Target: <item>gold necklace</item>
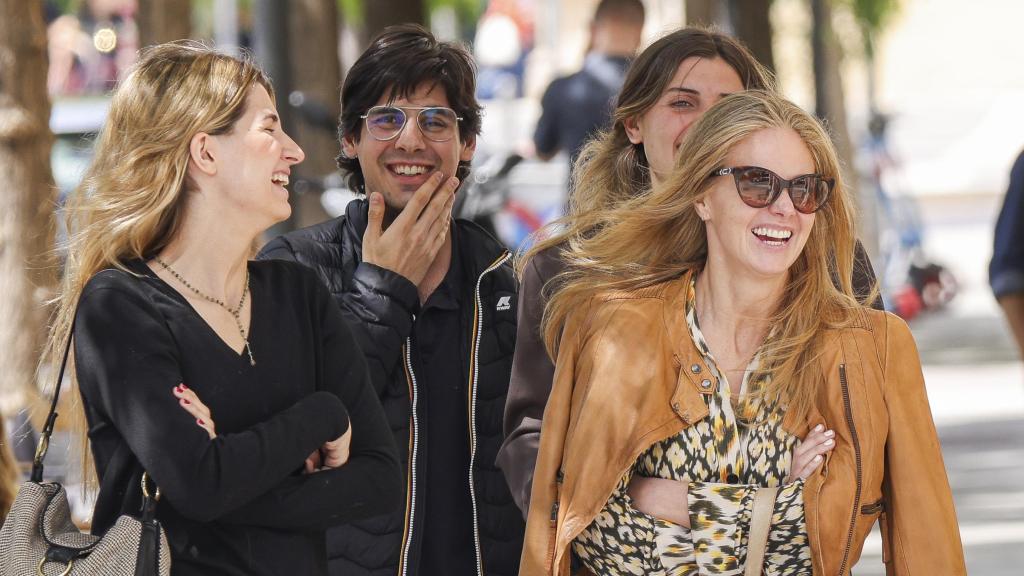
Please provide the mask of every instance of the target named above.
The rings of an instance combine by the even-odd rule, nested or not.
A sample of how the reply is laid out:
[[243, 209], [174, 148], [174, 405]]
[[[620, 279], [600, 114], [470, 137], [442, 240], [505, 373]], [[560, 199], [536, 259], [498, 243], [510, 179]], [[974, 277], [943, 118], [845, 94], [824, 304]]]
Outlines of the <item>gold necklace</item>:
[[247, 335], [243, 327], [240, 317], [241, 310], [249, 293], [249, 276], [247, 266], [246, 269], [246, 277], [242, 295], [236, 307], [233, 309], [220, 300], [207, 295], [190, 284], [185, 278], [159, 257], [154, 257], [154, 260], [159, 264], [188, 289], [198, 296], [221, 307], [230, 313], [234, 318], [252, 366], [256, 366], [254, 358]]

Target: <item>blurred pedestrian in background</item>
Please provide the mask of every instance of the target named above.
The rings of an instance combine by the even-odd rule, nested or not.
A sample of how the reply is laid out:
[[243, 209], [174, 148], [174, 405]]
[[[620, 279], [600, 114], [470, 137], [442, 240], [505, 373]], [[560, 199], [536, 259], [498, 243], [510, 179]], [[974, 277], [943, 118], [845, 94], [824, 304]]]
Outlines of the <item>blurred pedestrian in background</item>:
[[571, 170], [586, 141], [610, 123], [616, 97], [622, 87], [629, 64], [640, 44], [645, 17], [645, 10], [641, 0], [601, 0], [596, 9], [590, 29], [590, 46], [581, 70], [571, 75], [554, 80], [545, 91], [541, 102], [542, 110], [534, 136], [534, 144], [538, 158], [549, 160], [561, 151], [568, 152]]
[[1015, 161], [1011, 170], [1009, 184], [995, 228], [993, 257], [989, 267], [990, 284], [995, 297], [1002, 308], [1012, 332], [1024, 358], [1024, 152]]

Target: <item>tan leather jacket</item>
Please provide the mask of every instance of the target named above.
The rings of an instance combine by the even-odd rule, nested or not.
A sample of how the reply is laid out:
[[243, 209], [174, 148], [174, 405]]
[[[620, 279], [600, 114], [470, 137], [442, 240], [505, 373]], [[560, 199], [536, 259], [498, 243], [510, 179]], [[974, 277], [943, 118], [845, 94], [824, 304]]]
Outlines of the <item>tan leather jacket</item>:
[[[671, 436], [708, 415], [702, 395], [714, 392], [710, 373], [688, 332], [683, 314], [687, 277], [645, 289], [606, 296], [569, 317], [558, 357], [554, 386], [545, 412], [520, 575], [569, 575], [571, 543], [595, 518], [628, 468], [653, 443]], [[804, 423], [787, 417], [783, 427], [801, 438], [819, 422], [836, 431], [837, 444], [821, 469], [804, 483], [805, 516], [816, 576], [846, 575], [859, 558], [866, 535], [877, 520], [882, 524], [884, 559], [888, 575], [939, 576], [966, 574], [955, 511], [926, 394], [917, 349], [905, 322], [890, 314], [867, 309], [856, 326], [827, 333], [819, 363], [823, 381], [815, 411]]]

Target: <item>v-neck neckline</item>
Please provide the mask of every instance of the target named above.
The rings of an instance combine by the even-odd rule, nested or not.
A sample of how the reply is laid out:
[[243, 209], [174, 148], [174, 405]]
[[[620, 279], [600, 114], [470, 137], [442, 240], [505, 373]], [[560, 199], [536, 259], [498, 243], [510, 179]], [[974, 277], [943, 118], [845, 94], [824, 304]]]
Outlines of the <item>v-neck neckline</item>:
[[[250, 364], [249, 355], [253, 347], [257, 315], [255, 314], [257, 298], [255, 289], [251, 280], [252, 276], [251, 262], [247, 262], [247, 267], [249, 274], [249, 299], [250, 309], [249, 328], [240, 350], [235, 350], [209, 323], [183, 294], [158, 275], [156, 271], [148, 265], [147, 261], [140, 261], [140, 266], [144, 269], [147, 276], [157, 281], [179, 301], [186, 306], [191, 313], [204, 327], [208, 334], [212, 336], [219, 343], [223, 350], [227, 351], [237, 360], [243, 360], [246, 365]], [[249, 351], [246, 350], [246, 340], [249, 345]]]

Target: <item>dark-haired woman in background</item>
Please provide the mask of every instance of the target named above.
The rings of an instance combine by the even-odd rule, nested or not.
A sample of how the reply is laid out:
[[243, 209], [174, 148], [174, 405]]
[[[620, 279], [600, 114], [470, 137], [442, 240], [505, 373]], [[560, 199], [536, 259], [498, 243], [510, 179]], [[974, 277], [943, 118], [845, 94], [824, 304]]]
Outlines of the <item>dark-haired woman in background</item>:
[[[690, 126], [723, 96], [747, 89], [775, 90], [771, 74], [736, 40], [724, 34], [698, 28], [685, 28], [664, 36], [642, 51], [631, 66], [617, 101], [610, 128], [600, 134], [584, 149], [576, 166], [568, 213], [517, 262], [521, 278], [516, 348], [504, 421], [506, 438], [497, 458], [522, 513], [527, 511], [544, 410], [554, 374], [554, 364], [546, 351], [539, 331], [546, 301], [555, 284], [550, 282], [566, 268], [560, 253], [592, 232], [605, 211], [646, 192], [670, 174], [679, 145]], [[858, 242], [853, 285], [858, 294], [869, 294], [875, 281], [869, 261]], [[639, 477], [632, 488], [638, 494], [656, 484]]]

